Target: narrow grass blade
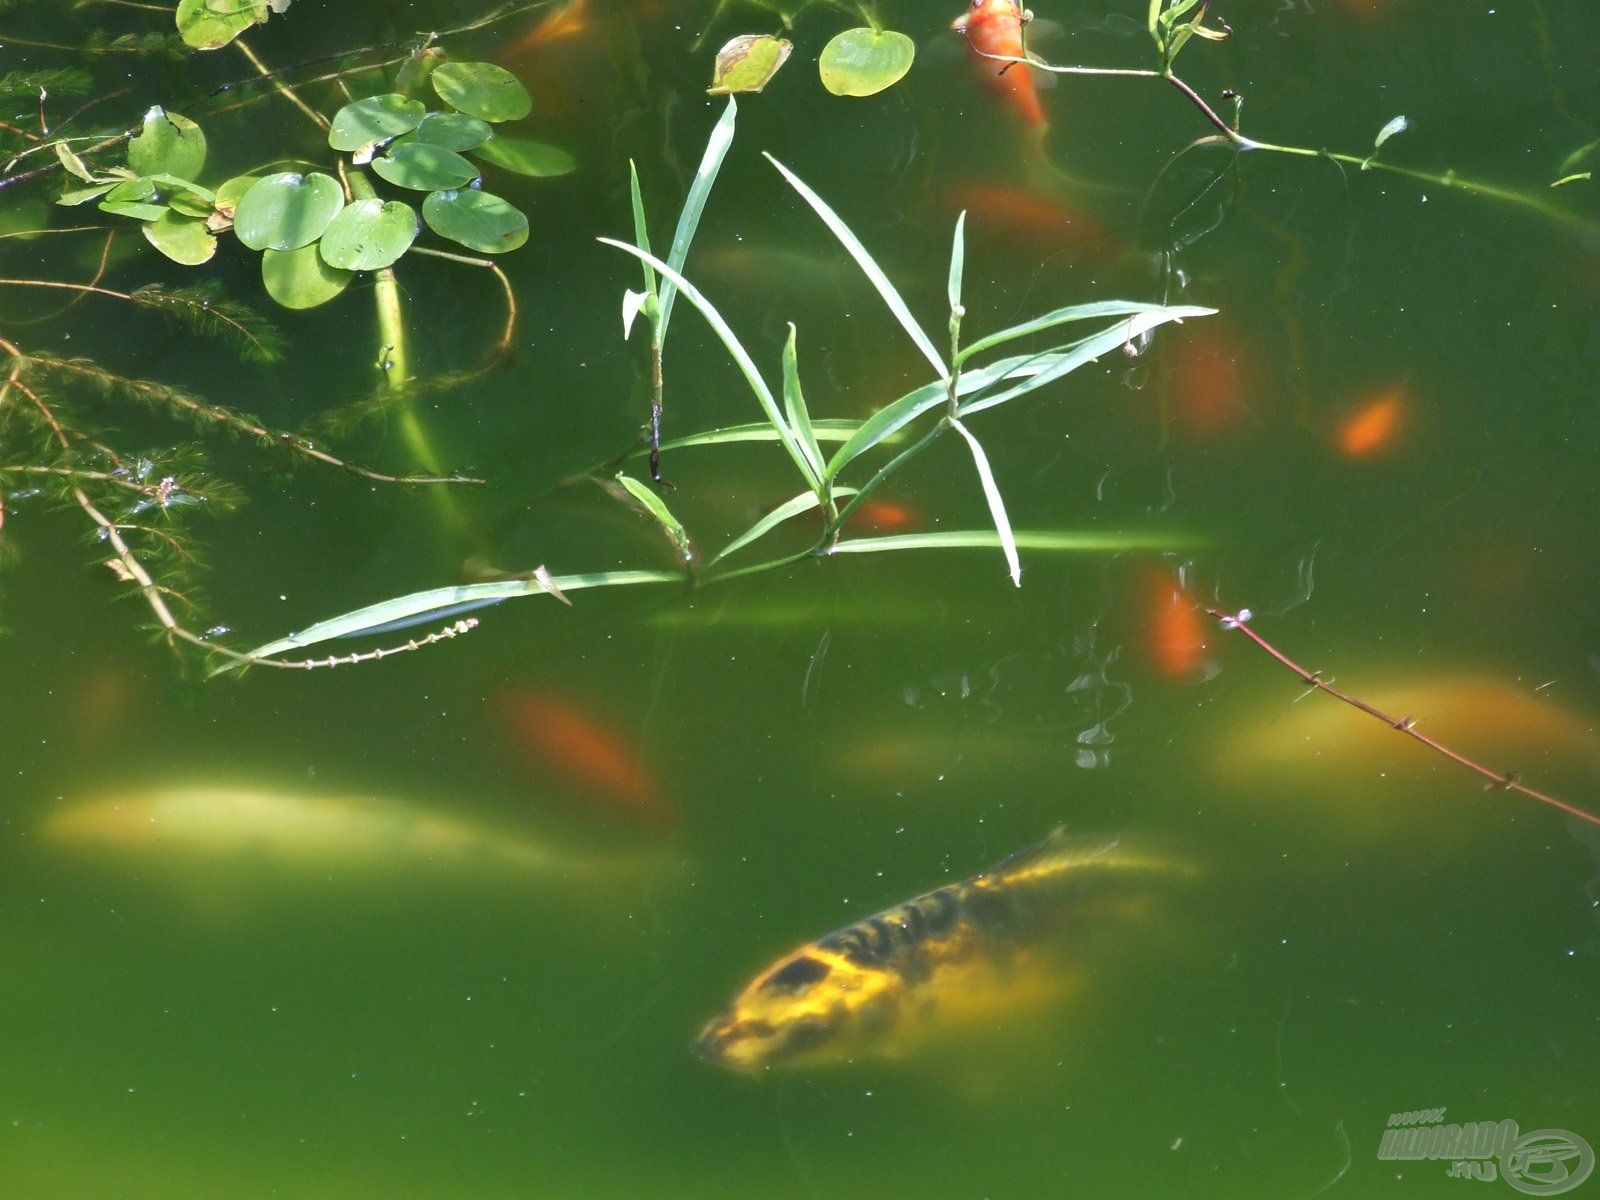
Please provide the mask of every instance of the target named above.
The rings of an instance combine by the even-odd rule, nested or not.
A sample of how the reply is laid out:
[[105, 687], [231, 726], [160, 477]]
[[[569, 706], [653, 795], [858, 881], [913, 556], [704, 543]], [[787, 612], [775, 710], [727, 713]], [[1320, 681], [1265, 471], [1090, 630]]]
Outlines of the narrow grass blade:
[[[879, 444], [890, 440], [906, 425], [922, 414], [947, 402], [947, 384], [939, 380], [915, 389], [880, 409], [867, 419], [833, 456], [827, 467], [827, 476], [832, 479], [853, 460]], [[957, 396], [971, 395], [1006, 377], [1009, 372], [1024, 368], [1026, 364], [1048, 358], [1051, 352], [1043, 351], [1037, 354], [1017, 356], [997, 361], [961, 375], [957, 383]]]
[[[662, 443], [661, 450], [746, 442], [777, 442], [782, 440], [778, 432], [770, 424], [764, 422], [753, 424], [740, 424], [688, 435]], [[862, 423], [858, 421], [843, 419], [822, 419], [812, 422], [812, 431], [818, 443], [843, 443], [856, 433]], [[645, 446], [634, 452], [631, 457], [641, 457], [649, 452]]]
[[[954, 231], [947, 289], [948, 300], [953, 318], [960, 312], [964, 269], [964, 228], [967, 212], [963, 210], [958, 216]], [[964, 356], [958, 355], [955, 362], [959, 363]]]
[[[786, 521], [818, 507], [821, 502], [816, 493], [808, 491], [800, 494], [781, 504], [728, 544], [707, 563], [708, 568], [753, 543]], [[835, 495], [853, 495], [855, 490], [851, 488], [836, 489]]]
[[877, 290], [908, 335], [944, 379], [950, 372], [929, 337], [916, 321], [900, 294], [853, 232], [823, 200], [792, 172], [770, 154], [764, 155], [807, 202], [834, 234]]
[[[635, 244], [643, 251], [650, 252], [651, 248], [649, 240], [646, 217], [638, 175], [634, 161], [630, 157], [630, 197], [633, 219]], [[648, 262], [642, 263], [645, 286], [645, 292], [659, 304], [660, 300], [654, 268]]]
[[1137, 315], [1077, 342], [1063, 352], [1039, 356], [1038, 370], [1022, 369], [1028, 372], [1023, 382], [1002, 392], [978, 398], [959, 407], [959, 415], [964, 417], [999, 405], [1051, 383], [1081, 366], [1121, 347], [1150, 329], [1171, 321], [1181, 319], [1182, 310], [1164, 309], [1159, 311]]
[[984, 351], [1013, 340], [1075, 321], [1105, 317], [1122, 317], [1161, 312], [1172, 314], [1172, 319], [1213, 315], [1216, 309], [1185, 306], [1166, 306], [1149, 303], [1122, 301], [1104, 301], [1064, 307], [1025, 322], [986, 336], [961, 350], [956, 358], [957, 365]]
[[[1115, 552], [1129, 550], [1175, 550], [1194, 546], [1198, 540], [1182, 534], [1136, 533], [1121, 532], [1110, 533], [1017, 530], [1012, 535], [1018, 548], [1048, 552]], [[993, 549], [1002, 546], [996, 530], [968, 530], [964, 531], [938, 531], [843, 539], [834, 544], [828, 552], [838, 554], [943, 549]]]
[[645, 484], [623, 472], [617, 472], [616, 479], [633, 499], [659, 524], [680, 557], [687, 563], [693, 560], [693, 544], [684, 526], [671, 512], [659, 495]]
[[1004, 552], [1013, 584], [1020, 588], [1020, 561], [1016, 542], [1003, 501], [986, 455], [981, 445], [960, 421], [952, 418], [949, 423], [965, 440], [970, 448], [1001, 546]]
[[612, 246], [651, 264], [698, 309], [724, 344], [743, 374], [772, 425], [809, 486], [816, 487], [818, 482], [811, 474], [811, 468], [794, 432], [788, 425], [773, 396], [750, 356], [726, 322], [711, 303], [675, 269], [654, 256], [631, 245], [611, 238], [599, 238], [600, 243]]
[[[674, 234], [667, 260], [674, 272], [681, 273], [712, 187], [733, 139], [737, 110], [736, 100], [730, 95], [724, 113], [713, 128], [700, 164], [686, 197]], [[664, 340], [677, 289], [670, 277], [659, 293], [659, 310], [658, 335]]]
[[788, 336], [783, 353], [783, 390], [785, 413], [813, 470], [814, 479], [823, 479], [823, 458], [811, 422], [799, 379], [797, 357], [797, 328], [790, 322]]
[[568, 593], [589, 588], [685, 581], [682, 572], [648, 571], [616, 571], [548, 577], [548, 581], [519, 579], [436, 588], [386, 600], [331, 618], [249, 651], [250, 657], [267, 658], [289, 650], [301, 649], [333, 639], [365, 635], [378, 628], [415, 617], [440, 614], [466, 603], [542, 594]]

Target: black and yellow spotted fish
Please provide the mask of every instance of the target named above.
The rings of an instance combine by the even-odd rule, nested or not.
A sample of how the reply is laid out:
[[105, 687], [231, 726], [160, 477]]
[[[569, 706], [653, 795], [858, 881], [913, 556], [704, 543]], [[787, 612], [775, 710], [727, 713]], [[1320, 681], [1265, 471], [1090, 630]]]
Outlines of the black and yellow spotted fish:
[[1120, 910], [1139, 899], [1141, 879], [1190, 873], [1177, 863], [1122, 852], [1118, 840], [1071, 839], [1059, 828], [1046, 839], [966, 881], [943, 886], [829, 934], [790, 953], [755, 978], [701, 1033], [694, 1049], [704, 1058], [739, 1071], [906, 1053], [938, 1029], [989, 1020], [1064, 991], [1057, 942], [1075, 926], [1103, 922], [1108, 905]]

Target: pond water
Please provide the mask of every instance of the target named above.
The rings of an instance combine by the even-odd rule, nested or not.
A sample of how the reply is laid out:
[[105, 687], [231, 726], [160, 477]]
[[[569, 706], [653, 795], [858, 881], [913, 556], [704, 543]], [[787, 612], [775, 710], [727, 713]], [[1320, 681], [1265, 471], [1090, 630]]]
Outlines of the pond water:
[[[1071, 553], [1023, 540], [1019, 589], [999, 547], [817, 556], [715, 585], [600, 588], [485, 608], [470, 634], [360, 665], [206, 677], [203, 651], [166, 648], [78, 504], [32, 495], [41, 439], [7, 427], [0, 751], [0, 1178], [18, 1200], [569, 1196], [1458, 1196], [1513, 1187], [1446, 1177], [1452, 1162], [1379, 1160], [1391, 1115], [1443, 1107], [1444, 1124], [1509, 1120], [1600, 1144], [1600, 829], [1503, 788], [1307, 688], [1244, 637], [1172, 600], [1254, 611], [1249, 626], [1295, 659], [1471, 758], [1583, 809], [1600, 809], [1599, 475], [1600, 275], [1593, 184], [1562, 159], [1600, 134], [1592, 72], [1600, 26], [1589, 0], [1479, 2], [1235, 0], [1229, 42], [1191, 41], [1178, 65], [1198, 92], [1267, 141], [1367, 154], [1384, 123], [1405, 116], [1382, 160], [1509, 188], [1512, 199], [1311, 157], [1184, 146], [1212, 130], [1175, 89], [1155, 78], [1069, 77], [1039, 95], [1047, 127], [981, 86], [949, 7], [884, 2], [878, 15], [918, 47], [905, 81], [867, 100], [832, 97], [817, 82], [816, 55], [855, 13], [819, 4], [793, 16], [794, 55], [762, 94], [747, 96], [684, 271], [726, 316], [775, 389], [790, 321], [813, 417], [857, 421], [931, 377], [931, 368], [818, 217], [761, 155], [768, 151], [824, 197], [870, 249], [943, 351], [952, 221], [966, 209], [965, 339], [1065, 305], [1112, 298], [1217, 308], [971, 420], [1016, 530], [1095, 535]], [[263, 294], [258, 254], [229, 237], [205, 267], [177, 267], [97, 206], [53, 207], [59, 173], [0, 192], [6, 231], [93, 226], [96, 232], [0, 239], [0, 276], [135, 288], [208, 278], [282, 329], [284, 357], [259, 365], [112, 296], [0, 285], [0, 337], [201, 395], [390, 474], [457, 469], [485, 484], [393, 487], [60, 383], [59, 404], [95, 436], [156, 460], [196, 435], [249, 502], [230, 514], [172, 511], [205, 561], [194, 624], [241, 650], [381, 599], [510, 572], [674, 571], [675, 551], [652, 518], [605, 488], [649, 415], [647, 333], [624, 343], [618, 313], [639, 265], [597, 237], [630, 238], [629, 159], [661, 254], [724, 100], [705, 94], [717, 45], [782, 25], [760, 6], [629, 0], [494, 15], [487, 3], [298, 2], [244, 40], [321, 113], [393, 85], [361, 64], [403, 58], [424, 29], [457, 61], [499, 61], [526, 84], [534, 110], [507, 128], [569, 151], [578, 169], [554, 178], [485, 169], [486, 185], [529, 215], [528, 245], [496, 257], [516, 302], [510, 353], [497, 356], [507, 296], [486, 268], [411, 253], [395, 269], [415, 391], [330, 434], [328, 419], [384, 396], [371, 274], [323, 307], [289, 312]], [[991, 866], [1056, 828], [1157, 865], [1071, 900], [1076, 929], [1046, 988], [1005, 960], [996, 1003], [952, 1037], [739, 1074], [693, 1053], [699, 1030], [768, 965], [831, 930]], [[203, 123], [209, 185], [270, 162], [333, 165], [325, 137], [230, 48], [173, 58], [76, 51], [92, 35], [170, 31], [171, 13], [124, 5], [20, 4], [0, 15], [0, 71], [88, 70], [82, 131], [127, 129], [154, 103]], [[740, 443], [666, 450], [662, 496], [707, 557], [804, 485], [778, 446]], [[970, 450], [948, 433], [876, 491], [851, 536], [994, 529]], [[665, 352], [666, 439], [762, 417], [702, 316], [680, 297]], [[1142, 4], [1037, 5], [1036, 52], [1057, 63], [1150, 67]], [[453, 618], [285, 656], [350, 655], [448, 627]], [[743, 554], [752, 563], [811, 544], [815, 511]]]

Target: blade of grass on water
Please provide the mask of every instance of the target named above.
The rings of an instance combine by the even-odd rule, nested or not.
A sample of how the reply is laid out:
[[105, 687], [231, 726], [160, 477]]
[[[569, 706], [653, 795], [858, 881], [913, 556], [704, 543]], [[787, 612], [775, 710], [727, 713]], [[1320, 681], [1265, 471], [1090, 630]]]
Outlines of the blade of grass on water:
[[[730, 95], [725, 109], [711, 133], [701, 162], [687, 194], [674, 234], [667, 260], [674, 271], [681, 273], [714, 182], [733, 139], [737, 110], [735, 98]], [[669, 279], [659, 294], [659, 336], [664, 340], [677, 289]]]
[[[688, 435], [662, 443], [661, 450], [746, 442], [776, 442], [782, 440], [778, 432], [770, 424], [763, 422], [730, 426]], [[847, 441], [861, 427], [861, 422], [847, 419], [821, 419], [812, 422], [812, 432], [819, 443], [831, 442], [840, 443]], [[641, 457], [649, 453], [648, 447], [641, 447], [629, 457]]]
[[[728, 544], [707, 563], [708, 568], [753, 543], [784, 522], [818, 507], [821, 502], [816, 494], [808, 491], [800, 494], [781, 504]], [[838, 488], [834, 493], [841, 496], [854, 494], [854, 488]]]
[[[967, 212], [963, 210], [958, 216], [954, 230], [947, 288], [947, 294], [953, 320], [961, 309], [961, 298], [964, 268], [964, 228]], [[959, 363], [963, 356], [958, 355], [955, 361]]]
[[965, 440], [970, 448], [1001, 546], [1007, 561], [1009, 574], [1015, 586], [1020, 587], [1020, 561], [1016, 542], [1003, 501], [986, 455], [980, 443], [959, 420], [952, 418], [949, 423]]
[[900, 294], [860, 241], [828, 204], [792, 172], [769, 153], [764, 155], [814, 210], [854, 259], [859, 267], [877, 290], [908, 335], [943, 378], [948, 376], [949, 370], [927, 334], [916, 321]]
[[[1015, 530], [1012, 537], [1019, 548], [1047, 552], [1112, 552], [1126, 550], [1179, 550], [1197, 545], [1197, 539], [1183, 534], [1117, 532], [1113, 533]], [[996, 530], [937, 531], [842, 539], [829, 548], [829, 554], [866, 553], [917, 550], [952, 549], [995, 549], [1002, 545]]]
[[784, 406], [789, 423], [794, 430], [818, 480], [823, 478], [823, 457], [813, 429], [799, 379], [797, 356], [797, 328], [791, 322], [782, 360]]
[[[651, 249], [648, 234], [646, 216], [635, 162], [630, 158], [630, 197], [634, 227], [635, 244], [642, 250], [650, 253]], [[659, 310], [660, 300], [654, 268], [646, 261], [642, 264], [646, 293], [656, 301]]]
[[413, 617], [437, 613], [476, 601], [551, 593], [551, 587], [563, 594], [590, 588], [685, 581], [684, 573], [660, 571], [615, 571], [550, 577], [549, 586], [537, 579], [517, 579], [435, 588], [389, 599], [323, 621], [249, 651], [251, 657], [266, 658], [292, 649], [301, 649], [332, 639], [360, 636], [376, 628]]
[[681, 558], [687, 563], [693, 559], [693, 545], [687, 531], [656, 492], [640, 481], [622, 472], [617, 472], [616, 479], [634, 500], [658, 523]]
[[1181, 317], [1214, 315], [1215, 309], [1181, 306], [1166, 306], [1149, 303], [1122, 301], [1103, 301], [1063, 307], [1033, 319], [986, 336], [961, 350], [955, 358], [958, 365], [977, 354], [1007, 342], [1070, 322], [1101, 317], [1120, 317], [1159, 312], [1169, 312]]
[[746, 379], [756, 398], [808, 486], [815, 488], [818, 482], [793, 430], [789, 427], [770, 390], [761, 376], [753, 360], [716, 308], [678, 271], [648, 252], [616, 239], [602, 237], [597, 240], [651, 264], [697, 308], [726, 347]]

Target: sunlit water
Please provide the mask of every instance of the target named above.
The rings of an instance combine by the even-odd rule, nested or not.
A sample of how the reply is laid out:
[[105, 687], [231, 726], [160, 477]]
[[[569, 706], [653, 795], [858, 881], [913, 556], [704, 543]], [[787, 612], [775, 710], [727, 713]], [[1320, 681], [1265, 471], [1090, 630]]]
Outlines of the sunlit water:
[[[1082, 184], [1058, 193], [1106, 232], [1088, 247], [969, 216], [967, 325], [980, 332], [1065, 303], [1115, 296], [1213, 305], [1221, 312], [974, 422], [1018, 527], [1160, 535], [1170, 553], [1023, 556], [1023, 588], [1011, 588], [998, 550], [828, 558], [693, 594], [671, 587], [534, 598], [487, 611], [471, 636], [375, 664], [199, 684], [133, 629], [142, 612], [81, 556], [76, 514], [9, 505], [0, 842], [0, 1193], [21, 1198], [673, 1196], [1455, 1196], [1510, 1187], [1445, 1179], [1446, 1163], [1380, 1163], [1376, 1150], [1390, 1113], [1445, 1105], [1450, 1119], [1569, 1130], [1600, 1146], [1600, 842], [1593, 827], [1481, 782], [1370, 721], [1300, 745], [1334, 708], [1233, 633], [1211, 632], [1202, 670], [1172, 680], [1152, 655], [1151, 570], [1181, 566], [1196, 598], [1254, 612], [1261, 632], [1353, 692], [1456, 705], [1457, 748], [1581, 806], [1597, 806], [1596, 407], [1600, 273], [1593, 236], [1434, 185], [1257, 154], [1207, 188], [1225, 156], [1169, 158], [1206, 126], [1156, 80], [1077, 79], [1047, 92], [1049, 157]], [[636, 159], [660, 244], [722, 103], [703, 95], [715, 44], [774, 23], [754, 7], [724, 15], [697, 49], [708, 6], [671, 3], [593, 5], [586, 30], [512, 62], [536, 99], [527, 133], [571, 149], [581, 170], [561, 180], [496, 179], [533, 220], [529, 246], [503, 259], [521, 309], [510, 363], [421, 406], [442, 461], [487, 477], [450, 527], [433, 499], [221, 447], [251, 504], [206, 528], [208, 612], [250, 645], [363, 603], [461, 579], [464, 559], [565, 571], [671, 565], [657, 530], [572, 474], [623, 452], [645, 415], [644, 363], [617, 320], [635, 265], [593, 239], [629, 233], [626, 161]], [[832, 201], [941, 332], [950, 223], [975, 185], [1021, 182], [1028, 151], [1013, 116], [980, 90], [940, 7], [885, 11], [921, 48], [906, 84], [865, 102], [826, 96], [812, 64], [841, 15], [804, 13], [794, 58], [762, 96], [748, 98], [689, 265], [772, 376], [791, 319], [814, 412], [857, 419], [926, 376], [894, 321], [759, 151], [771, 151]], [[690, 1054], [698, 1028], [760, 969], [805, 940], [990, 864], [1060, 825], [1173, 851], [1198, 872], [1174, 898], [1087, 942], [1066, 1001], [923, 1055], [742, 1078]], [[1600, 27], [1585, 0], [1457, 6], [1236, 3], [1231, 43], [1186, 50], [1185, 71], [1208, 97], [1234, 87], [1258, 137], [1363, 152], [1391, 116], [1408, 117], [1387, 158], [1543, 191], [1566, 152], [1596, 137], [1592, 70]], [[29, 327], [55, 300], [0, 295], [7, 337], [181, 385], [293, 428], [370, 392], [377, 342], [361, 283], [324, 310], [274, 314], [293, 346], [282, 365], [253, 369], [105, 300]], [[271, 830], [223, 850], [52, 835], [52, 820], [79, 804], [200, 788], [353, 801], [378, 827], [319, 855], [278, 851]], [[553, 696], [633, 745], [669, 821], [641, 823], [537, 764], [504, 716], [512, 695]], [[400, 272], [422, 374], [477, 367], [504, 319], [499, 289], [468, 267], [408, 257]], [[735, 446], [667, 454], [672, 506], [713, 547], [798, 489], [778, 450]], [[466, 23], [474, 4], [300, 4], [250, 40], [276, 66]], [[681, 303], [667, 351], [668, 436], [759, 416], [706, 327]], [[947, 437], [885, 492], [918, 528], [983, 528], [988, 514], [964, 447]], [[248, 66], [229, 50], [193, 62], [95, 66], [128, 121], [156, 101], [183, 112]], [[275, 101], [208, 122], [219, 176], [283, 153], [319, 154], [312, 128]], [[1039, 8], [1066, 31], [1038, 48], [1062, 61], [1142, 65], [1140, 4], [1123, 24]], [[99, 249], [0, 242], [5, 274], [88, 279]], [[98, 19], [126, 30], [167, 17], [105, 8], [69, 30], [41, 4], [4, 14], [13, 32], [72, 40]], [[1339, 435], [1360, 405], [1389, 393], [1400, 420], [1377, 454], [1351, 458]], [[184, 277], [126, 236], [102, 283], [112, 289]], [[412, 470], [401, 435], [382, 421], [337, 443], [351, 458]], [[448, 39], [453, 57], [486, 59], [539, 18], [535, 13]], [[255, 257], [229, 245], [206, 270], [262, 305]], [[115, 419], [134, 442], [171, 440], [171, 428], [132, 412]], [[568, 856], [542, 868], [496, 856], [507, 842]], [[470, 832], [465, 844], [427, 840], [440, 821]], [[7, 69], [62, 57], [6, 48]]]

